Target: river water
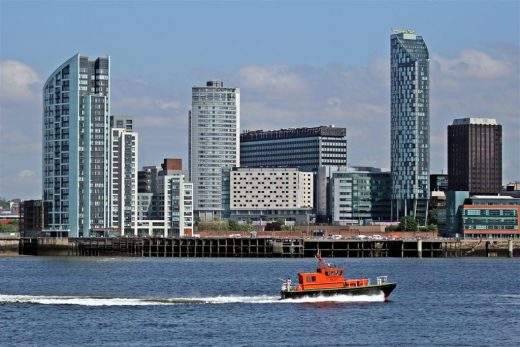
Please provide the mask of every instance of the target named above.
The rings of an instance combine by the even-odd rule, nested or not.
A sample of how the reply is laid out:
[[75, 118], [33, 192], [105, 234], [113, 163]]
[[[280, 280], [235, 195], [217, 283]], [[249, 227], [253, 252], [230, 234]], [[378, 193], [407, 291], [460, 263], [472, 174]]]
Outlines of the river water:
[[341, 258], [334, 259], [335, 264], [346, 268], [347, 277], [368, 277], [374, 280], [377, 275], [388, 275], [390, 280], [399, 283], [387, 303], [381, 295], [352, 298], [347, 296], [323, 299], [279, 301], [280, 278], [296, 277], [296, 272], [315, 270], [315, 259], [226, 259], [90, 258], [0, 257], [0, 346], [350, 346], [520, 346], [520, 259], [453, 258], [449, 259]]

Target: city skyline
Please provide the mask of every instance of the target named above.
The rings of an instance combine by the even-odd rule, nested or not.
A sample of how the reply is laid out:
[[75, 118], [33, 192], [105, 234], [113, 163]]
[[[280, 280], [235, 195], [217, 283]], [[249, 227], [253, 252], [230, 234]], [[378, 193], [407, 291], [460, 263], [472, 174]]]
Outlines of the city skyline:
[[[111, 115], [125, 114], [133, 117], [139, 137], [139, 168], [159, 162], [164, 157], [181, 157], [187, 163], [187, 111], [191, 106], [191, 88], [213, 78], [242, 89], [241, 130], [263, 130], [333, 124], [347, 129], [349, 164], [390, 168], [390, 88], [389, 39], [391, 27], [415, 29], [427, 41], [430, 52], [431, 102], [431, 173], [447, 172], [446, 128], [455, 118], [474, 117], [495, 118], [503, 127], [503, 183], [519, 179], [520, 161], [518, 154], [520, 143], [519, 2], [432, 3], [326, 3], [300, 2], [297, 7], [289, 3], [156, 3], [151, 7], [137, 1], [124, 6], [113, 3], [96, 3], [97, 12], [87, 11], [91, 3], [20, 3], [5, 1], [0, 3], [0, 159], [3, 163], [0, 174], [0, 197], [38, 198], [41, 194], [41, 111], [43, 82], [60, 64], [78, 52], [89, 57], [111, 55]], [[51, 13], [69, 24], [76, 15], [74, 23], [57, 40], [53, 34], [62, 23], [48, 20]], [[87, 20], [100, 24], [98, 29], [83, 25]], [[123, 18], [111, 29], [107, 29], [115, 17]], [[53, 50], [44, 50], [48, 40], [52, 40]], [[197, 19], [197, 28], [187, 26], [191, 20]], [[483, 21], [494, 24], [482, 29]], [[261, 23], [269, 17], [269, 28]], [[214, 28], [213, 17], [220, 18]]]

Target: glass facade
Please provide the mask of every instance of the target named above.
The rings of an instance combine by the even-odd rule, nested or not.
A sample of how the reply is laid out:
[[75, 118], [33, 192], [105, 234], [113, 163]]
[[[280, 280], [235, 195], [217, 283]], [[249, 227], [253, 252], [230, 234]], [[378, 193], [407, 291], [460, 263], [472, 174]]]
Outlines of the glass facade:
[[323, 127], [310, 128], [286, 129], [271, 131], [257, 131], [245, 132], [241, 135], [240, 150], [240, 162], [242, 167], [295, 167], [304, 170], [317, 171], [319, 166], [333, 165], [338, 166], [347, 166], [347, 141], [345, 128]]
[[339, 171], [332, 173], [331, 188], [331, 192], [332, 220], [334, 224], [344, 225], [355, 224], [365, 224], [372, 221], [386, 221], [390, 220], [391, 176], [389, 172]]
[[391, 153], [392, 195], [396, 217], [412, 214], [421, 221], [425, 221], [427, 217], [427, 202], [429, 198], [429, 160], [430, 147], [429, 128], [429, 55], [427, 47], [422, 37], [409, 30], [405, 30], [391, 36]]
[[240, 88], [224, 88], [222, 81], [208, 81], [206, 87], [192, 87], [192, 109], [190, 113], [189, 130], [189, 157], [190, 179], [194, 184], [195, 209], [196, 215], [202, 220], [211, 220], [221, 218], [223, 213], [222, 186], [222, 169], [240, 166], [239, 150], [240, 146], [239, 130], [240, 126]]
[[78, 54], [64, 63], [47, 79], [43, 89], [43, 145], [42, 162], [43, 200], [50, 205], [49, 214], [50, 218], [48, 232], [54, 234], [67, 235], [72, 237], [87, 236], [94, 231], [106, 229], [110, 225], [109, 190], [110, 134], [109, 130], [110, 98], [109, 57], [92, 60]]
[[520, 238], [519, 227], [519, 218], [520, 206], [491, 206], [465, 205], [462, 211], [462, 225], [463, 233], [465, 238], [480, 238], [484, 237], [499, 238]]

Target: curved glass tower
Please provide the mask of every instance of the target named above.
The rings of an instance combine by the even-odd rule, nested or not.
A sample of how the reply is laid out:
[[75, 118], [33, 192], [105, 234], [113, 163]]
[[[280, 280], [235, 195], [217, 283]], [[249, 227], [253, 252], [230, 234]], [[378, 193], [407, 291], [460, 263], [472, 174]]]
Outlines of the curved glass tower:
[[411, 215], [416, 217], [418, 221], [425, 223], [427, 219], [427, 214], [429, 194], [429, 163], [430, 159], [429, 116], [429, 55], [427, 47], [422, 37], [417, 35], [411, 30], [400, 30], [395, 34], [391, 35], [391, 161], [392, 183], [392, 216], [397, 219], [404, 215]]
[[106, 230], [109, 226], [109, 197], [110, 135], [109, 131], [110, 99], [109, 57], [104, 57], [91, 61], [87, 57], [77, 54], [68, 60], [52, 73], [43, 87], [43, 149], [42, 156], [43, 200], [50, 205], [50, 221], [47, 233], [54, 236], [67, 236], [71, 237], [86, 236]]

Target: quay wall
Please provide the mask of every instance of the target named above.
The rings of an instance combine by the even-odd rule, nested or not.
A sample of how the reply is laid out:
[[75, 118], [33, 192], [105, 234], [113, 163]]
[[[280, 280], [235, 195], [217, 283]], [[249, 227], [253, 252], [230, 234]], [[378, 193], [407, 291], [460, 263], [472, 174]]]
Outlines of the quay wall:
[[483, 257], [520, 257], [520, 240], [507, 240], [495, 241], [483, 240], [421, 239], [377, 240], [306, 238], [236, 237], [204, 238], [197, 237], [187, 238], [21, 238], [19, 246], [20, 254], [44, 256], [113, 256], [136, 257], [295, 257], [313, 257], [319, 250], [324, 257], [416, 257], [421, 258], [478, 256]]
[[18, 255], [19, 253], [19, 245], [20, 243], [19, 238], [0, 238], [0, 256], [11, 256]]

